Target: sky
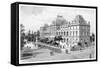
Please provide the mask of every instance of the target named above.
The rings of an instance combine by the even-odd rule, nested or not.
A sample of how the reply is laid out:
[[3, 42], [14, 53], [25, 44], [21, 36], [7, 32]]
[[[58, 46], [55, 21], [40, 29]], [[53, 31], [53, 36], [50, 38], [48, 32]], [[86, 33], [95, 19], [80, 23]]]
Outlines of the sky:
[[83, 8], [68, 7], [63, 7], [51, 6], [47, 6], [33, 5], [20, 5], [19, 8], [19, 23], [24, 25], [25, 27], [26, 33], [28, 30], [32, 30], [34, 32], [40, 29], [40, 27], [41, 27], [45, 24], [49, 24], [49, 26], [52, 22], [52, 21], [56, 19], [57, 15], [62, 15], [66, 20], [72, 22], [70, 21], [74, 20], [75, 16], [78, 15], [82, 15], [83, 17], [87, 22], [90, 21], [90, 28], [91, 26], [90, 31], [91, 32], [95, 33], [96, 25], [96, 11], [95, 9]]

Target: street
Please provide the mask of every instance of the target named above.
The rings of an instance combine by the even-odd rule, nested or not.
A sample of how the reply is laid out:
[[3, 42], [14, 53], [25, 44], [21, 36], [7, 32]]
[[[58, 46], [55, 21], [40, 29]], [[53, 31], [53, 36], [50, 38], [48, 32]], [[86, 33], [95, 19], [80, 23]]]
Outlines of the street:
[[[96, 54], [94, 46], [90, 46], [92, 47], [89, 47], [83, 50], [79, 51], [71, 51], [71, 53], [69, 54], [63, 52], [59, 53], [54, 51], [54, 48], [53, 50], [46, 48], [41, 48], [35, 51], [35, 49], [32, 53], [34, 54], [30, 57], [32, 58], [21, 60], [21, 62], [27, 62], [40, 61], [46, 61], [59, 60], [67, 60], [80, 59], [80, 60], [85, 59], [89, 59], [96, 58], [96, 55], [94, 54]], [[53, 52], [53, 55], [50, 54], [50, 52]]]

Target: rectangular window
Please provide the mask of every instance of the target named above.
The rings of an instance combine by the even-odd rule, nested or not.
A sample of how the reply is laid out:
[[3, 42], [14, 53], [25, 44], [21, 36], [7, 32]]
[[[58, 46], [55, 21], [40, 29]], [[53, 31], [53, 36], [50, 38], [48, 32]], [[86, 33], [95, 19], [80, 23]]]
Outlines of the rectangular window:
[[66, 34], [67, 34], [68, 37], [68, 30]]
[[65, 37], [65, 33], [64, 31], [64, 35]]
[[74, 35], [74, 30], [73, 32], [73, 37]]

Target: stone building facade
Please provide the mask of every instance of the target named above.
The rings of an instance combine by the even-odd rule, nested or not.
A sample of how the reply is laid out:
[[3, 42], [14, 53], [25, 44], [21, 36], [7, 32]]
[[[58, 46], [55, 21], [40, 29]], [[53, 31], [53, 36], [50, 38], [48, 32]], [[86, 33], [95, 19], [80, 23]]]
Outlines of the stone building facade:
[[71, 45], [77, 45], [78, 42], [80, 42], [84, 45], [85, 44], [89, 44], [90, 39], [89, 41], [90, 33], [90, 22], [88, 22], [81, 16], [83, 15], [78, 15], [74, 18], [75, 19], [70, 22], [68, 22], [63, 16], [59, 16], [59, 14], [56, 19], [53, 21], [51, 25], [47, 25], [46, 23], [43, 27], [40, 27], [40, 37], [43, 38], [54, 38], [56, 36], [62, 36], [63, 37], [63, 41]]

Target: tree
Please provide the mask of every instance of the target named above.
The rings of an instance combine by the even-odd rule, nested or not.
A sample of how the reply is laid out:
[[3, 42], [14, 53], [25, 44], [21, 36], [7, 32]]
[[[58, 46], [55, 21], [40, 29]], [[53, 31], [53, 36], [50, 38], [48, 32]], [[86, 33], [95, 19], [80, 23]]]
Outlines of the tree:
[[82, 47], [82, 43], [80, 42], [78, 42], [78, 44], [81, 48]]
[[24, 41], [25, 37], [25, 35], [24, 30], [25, 32], [24, 25], [22, 24], [20, 24], [20, 29], [21, 27], [20, 34], [21, 38], [20, 36], [21, 40], [21, 49], [22, 49], [25, 43]]
[[39, 41], [40, 37], [40, 31], [38, 30], [36, 35]]
[[25, 25], [21, 24], [20, 23], [21, 33], [24, 33], [25, 29], [24, 30], [24, 26]]
[[40, 36], [40, 31], [38, 29], [37, 34], [37, 36]]
[[93, 32], [92, 37], [93, 43], [95, 40], [95, 34]]
[[95, 40], [95, 34], [93, 32], [92, 35], [90, 37], [90, 42], [94, 42]]
[[36, 39], [34, 35], [33, 30], [31, 35], [32, 39], [32, 42], [35, 42]]
[[34, 41], [35, 43], [35, 36], [33, 32], [34, 31], [30, 31], [29, 29], [27, 37], [28, 42], [33, 42]]
[[80, 50], [82, 50], [82, 46], [83, 47], [81, 42], [78, 42], [78, 44], [80, 48]]
[[88, 43], [86, 42], [84, 42], [86, 46], [87, 47], [88, 47]]
[[62, 36], [58, 36], [57, 38], [55, 35], [54, 41], [59, 41], [63, 40]]

